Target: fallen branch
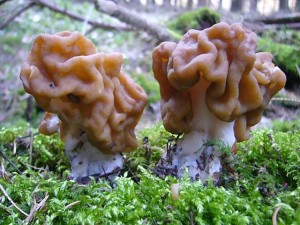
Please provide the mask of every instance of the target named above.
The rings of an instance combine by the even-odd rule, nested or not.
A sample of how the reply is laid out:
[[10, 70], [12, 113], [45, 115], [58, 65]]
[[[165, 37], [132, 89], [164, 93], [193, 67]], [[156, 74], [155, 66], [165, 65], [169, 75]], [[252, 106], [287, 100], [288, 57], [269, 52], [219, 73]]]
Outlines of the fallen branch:
[[97, 28], [101, 28], [107, 30], [117, 30], [128, 31], [132, 30], [132, 28], [128, 26], [120, 25], [112, 25], [92, 20], [87, 19], [74, 13], [68, 11], [57, 6], [53, 5], [46, 1], [42, 0], [33, 0], [31, 1], [30, 1], [18, 10], [14, 10], [16, 11], [4, 21], [5, 22], [0, 25], [0, 30], [3, 29], [8, 26], [9, 23], [19, 16], [24, 12], [30, 8], [34, 6], [44, 7], [54, 12], [70, 17], [70, 18], [78, 21], [85, 22], [93, 27]]
[[37, 5], [41, 7], [45, 7], [49, 9], [54, 12], [70, 17], [70, 18], [78, 21], [85, 22], [89, 24], [94, 27], [100, 28], [108, 30], [121, 30], [125, 31], [132, 30], [132, 28], [128, 27], [129, 26], [114, 25], [107, 24], [98, 22], [93, 20], [85, 20], [87, 19], [71, 12], [68, 12], [67, 10], [59, 8], [58, 6], [55, 6], [46, 1], [42, 0], [34, 0], [33, 2]]
[[247, 28], [258, 33], [261, 32], [265, 32], [263, 31], [272, 29], [273, 30], [278, 29], [282, 29], [283, 27], [289, 29], [299, 30], [300, 28], [300, 23], [281, 24], [266, 24], [262, 22], [257, 22], [251, 21], [253, 22], [247, 21], [243, 22], [243, 23], [245, 26]]
[[[26, 4], [18, 10], [14, 10], [14, 13], [12, 15], [8, 16], [8, 17], [0, 26], [0, 30], [3, 29], [8, 26], [9, 23], [13, 21], [13, 20], [19, 16], [28, 9], [32, 7], [35, 4], [32, 2], [30, 2]], [[1, 4], [3, 4], [2, 2]]]
[[271, 99], [271, 102], [278, 102], [289, 103], [300, 106], [300, 99], [296, 98], [282, 97], [273, 97], [275, 98]]
[[13, 1], [11, 0], [0, 0], [0, 5], [1, 5], [9, 1]]
[[262, 22], [266, 24], [282, 24], [299, 23], [300, 21], [300, 13], [296, 13], [298, 14], [290, 14], [279, 16], [263, 17], [253, 18], [249, 18], [250, 21], [253, 21]]
[[261, 16], [259, 17], [246, 17], [244, 20], [244, 24], [248, 25], [246, 26], [254, 27], [254, 30], [263, 31], [266, 29], [275, 29], [279, 28], [283, 26], [292, 29], [300, 29], [300, 24], [299, 26], [300, 20], [300, 13], [292, 13], [294, 14], [281, 15], [266, 17]]
[[125, 22], [136, 28], [144, 30], [146, 32], [151, 35], [155, 37], [160, 41], [173, 40], [172, 36], [170, 34], [167, 30], [167, 29], [157, 24], [150, 22], [138, 15], [136, 15], [131, 12], [122, 6], [112, 1], [102, 0], [94, 0], [94, 4], [96, 9], [101, 12], [109, 15], [118, 19], [123, 22]]
[[15, 208], [20, 212], [27, 217], [30, 215], [28, 214], [18, 207], [17, 205], [10, 197], [7, 193], [3, 186], [0, 184], [0, 188], [4, 195]]

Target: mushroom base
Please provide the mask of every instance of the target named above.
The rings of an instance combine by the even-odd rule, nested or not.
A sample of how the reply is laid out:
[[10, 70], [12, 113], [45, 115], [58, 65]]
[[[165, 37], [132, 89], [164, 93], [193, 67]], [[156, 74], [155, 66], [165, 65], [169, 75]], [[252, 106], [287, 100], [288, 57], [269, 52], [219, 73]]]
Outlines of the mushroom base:
[[85, 138], [81, 137], [78, 141], [78, 139], [69, 139], [65, 144], [65, 152], [71, 164], [71, 178], [75, 180], [80, 183], [84, 183], [88, 181], [90, 176], [97, 178], [104, 178], [112, 180], [119, 174], [123, 167], [123, 156], [121, 153], [109, 154], [105, 154], [95, 147]]
[[[159, 162], [156, 166], [155, 171], [158, 175], [163, 177], [168, 175], [175, 176], [180, 178], [187, 172], [192, 180], [200, 180], [204, 181], [210, 178], [216, 183], [218, 182], [222, 171], [222, 167], [221, 158], [223, 154], [219, 150], [217, 146], [208, 140], [203, 138], [199, 137], [199, 132], [192, 132], [177, 144], [177, 147], [172, 149], [168, 149]], [[193, 142], [193, 145], [189, 144]]]

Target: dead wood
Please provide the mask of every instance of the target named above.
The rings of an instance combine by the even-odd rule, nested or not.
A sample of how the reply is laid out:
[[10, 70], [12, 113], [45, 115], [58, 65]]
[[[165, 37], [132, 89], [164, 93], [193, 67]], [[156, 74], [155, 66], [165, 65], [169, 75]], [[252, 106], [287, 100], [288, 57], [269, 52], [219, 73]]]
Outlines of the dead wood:
[[165, 27], [149, 21], [145, 19], [137, 14], [135, 14], [127, 9], [121, 5], [118, 4], [113, 1], [101, 0], [94, 0], [95, 8], [99, 11], [103, 13], [107, 14], [120, 20], [121, 21], [126, 23], [138, 29], [144, 30], [144, 31], [158, 39], [160, 41], [173, 40], [172, 36], [170, 34]]
[[94, 20], [86, 19], [85, 17], [78, 15], [51, 3], [48, 2], [50, 1], [38, 0], [31, 0], [33, 1], [29, 1], [25, 4], [19, 9], [14, 10], [14, 11], [15, 12], [8, 16], [8, 18], [1, 24], [0, 25], [0, 29], [4, 29], [6, 27], [19, 16], [23, 13], [30, 8], [34, 6], [38, 6], [42, 8], [47, 8], [52, 11], [69, 17], [70, 18], [78, 21], [85, 22], [95, 28], [99, 28], [107, 30], [118, 30], [127, 31], [132, 30], [132, 28], [128, 26], [124, 25], [113, 25], [105, 23], [102, 23]]

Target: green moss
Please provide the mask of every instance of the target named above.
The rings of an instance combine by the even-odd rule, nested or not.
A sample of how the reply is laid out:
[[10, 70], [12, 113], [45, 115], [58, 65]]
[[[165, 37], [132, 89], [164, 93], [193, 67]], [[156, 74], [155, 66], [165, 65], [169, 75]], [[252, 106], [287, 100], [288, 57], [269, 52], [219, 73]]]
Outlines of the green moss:
[[[277, 217], [278, 224], [300, 224], [300, 172], [299, 168], [300, 158], [300, 130], [295, 130], [291, 132], [281, 132], [269, 130], [259, 130], [252, 133], [251, 140], [238, 144], [238, 153], [232, 162], [237, 174], [225, 176], [221, 186], [216, 187], [211, 183], [191, 182], [187, 176], [179, 180], [172, 177], [161, 179], [151, 174], [147, 163], [136, 165], [134, 173], [126, 172], [114, 182], [113, 187], [107, 181], [93, 182], [87, 186], [78, 185], [73, 181], [66, 180], [69, 171], [61, 173], [56, 167], [45, 170], [35, 171], [30, 168], [23, 168], [22, 174], [10, 174], [10, 182], [0, 177], [0, 184], [7, 193], [20, 208], [28, 214], [33, 206], [33, 195], [38, 203], [48, 195], [45, 206], [37, 211], [31, 224], [187, 224], [272, 224], [272, 215], [277, 207], [281, 207]], [[2, 193], [0, 189], [0, 224], [23, 224], [27, 217], [20, 213]], [[148, 146], [162, 149], [170, 139], [170, 134], [165, 131], [160, 124], [139, 133], [140, 140], [148, 137]], [[51, 156], [43, 150], [39, 152], [42, 159], [39, 165], [47, 165], [47, 159], [59, 160], [62, 156], [56, 153], [54, 148], [61, 149], [61, 144], [57, 143], [58, 137], [53, 137], [54, 143], [47, 139], [36, 136], [41, 142], [33, 145], [41, 149], [42, 145], [50, 152]], [[20, 131], [10, 130], [0, 134], [1, 139], [0, 144], [7, 154], [10, 149], [7, 145], [19, 135], [23, 135]], [[172, 200], [171, 187], [173, 183], [180, 183], [179, 200]], [[135, 155], [126, 155], [127, 160], [144, 156], [145, 141]], [[162, 153], [159, 149], [149, 161], [154, 164]], [[16, 155], [9, 155], [12, 161], [18, 162]]]
[[[257, 185], [263, 185], [270, 189], [269, 191], [278, 192], [282, 191], [286, 188], [292, 190], [300, 186], [300, 172], [299, 168], [300, 158], [300, 150], [299, 146], [300, 140], [300, 129], [288, 132], [275, 132], [271, 130], [260, 130], [253, 133], [250, 140], [239, 145], [239, 153], [235, 162], [235, 166], [240, 174], [250, 182], [251, 181]], [[284, 186], [285, 183], [288, 186]]]
[[272, 39], [263, 37], [265, 38], [259, 38], [258, 41], [258, 51], [264, 51], [272, 53], [274, 60], [275, 64], [283, 70], [288, 74], [290, 74], [294, 76], [299, 76], [297, 66], [300, 67], [300, 59], [299, 52], [300, 50], [299, 45], [291, 45], [275, 42]]
[[198, 10], [186, 12], [180, 15], [176, 18], [171, 21], [168, 25], [169, 28], [181, 34], [181, 35], [185, 33], [190, 29], [196, 29], [200, 30], [204, 28], [209, 27], [219, 22], [220, 22], [220, 15], [214, 11], [208, 8], [204, 7], [205, 8], [201, 8]]
[[154, 103], [159, 101], [160, 100], [160, 96], [159, 85], [157, 81], [149, 74], [135, 74], [134, 73], [133, 78], [135, 81], [137, 83], [144, 89], [147, 95], [148, 99], [148, 103]]
[[[59, 175], [65, 170], [70, 167], [68, 161], [65, 156], [64, 151], [64, 147], [63, 143], [60, 139], [58, 134], [47, 136], [37, 133], [37, 131], [28, 127], [26, 128], [8, 128], [0, 130], [0, 145], [1, 149], [6, 156], [12, 159], [13, 163], [21, 170], [25, 170], [32, 167], [42, 168], [46, 168], [52, 171], [57, 175]], [[6, 167], [8, 172], [15, 172], [15, 169], [10, 163], [6, 162]]]
[[138, 137], [140, 144], [137, 150], [125, 155], [128, 160], [130, 171], [136, 171], [138, 166], [140, 166], [152, 168], [156, 165], [164, 151], [166, 144], [176, 138], [171, 134], [165, 130], [162, 124], [157, 124], [150, 128], [147, 128], [138, 133]]
[[287, 132], [291, 131], [300, 130], [300, 120], [290, 121], [289, 121], [276, 120], [272, 121], [272, 124], [273, 130], [278, 131]]

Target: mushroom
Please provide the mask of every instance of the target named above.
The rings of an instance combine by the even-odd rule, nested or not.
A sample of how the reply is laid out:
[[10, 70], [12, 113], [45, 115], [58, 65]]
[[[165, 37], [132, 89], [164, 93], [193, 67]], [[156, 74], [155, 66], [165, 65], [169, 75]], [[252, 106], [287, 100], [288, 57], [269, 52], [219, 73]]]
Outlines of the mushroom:
[[41, 133], [48, 135], [58, 132], [65, 144], [65, 152], [71, 163], [71, 176], [78, 180], [92, 175], [97, 177], [113, 175], [123, 167], [123, 157], [122, 152], [129, 152], [137, 148], [137, 141], [134, 131], [146, 104], [147, 98], [144, 90], [122, 71], [122, 55], [118, 53], [104, 54], [97, 51], [91, 41], [82, 36], [79, 32], [61, 32], [53, 35], [41, 34], [35, 39], [30, 53], [22, 67], [20, 75], [25, 91], [32, 95], [40, 106], [46, 112], [39, 129]]
[[172, 42], [163, 42], [153, 50], [153, 69], [154, 75], [160, 86], [161, 100], [161, 112], [164, 127], [170, 132], [176, 134], [183, 134], [183, 138], [177, 144], [175, 151], [165, 153], [157, 166], [158, 172], [170, 174], [175, 172], [180, 178], [188, 167], [190, 178], [205, 180], [209, 177], [218, 182], [222, 167], [220, 160], [222, 154], [212, 140], [221, 142], [231, 148], [237, 142], [248, 140], [250, 128], [259, 122], [270, 100], [278, 91], [284, 87], [286, 80], [285, 74], [272, 63], [272, 54], [264, 52], [255, 54], [257, 38], [256, 34], [244, 28], [241, 24], [237, 23], [230, 25], [222, 22], [204, 30], [189, 30], [177, 44]]

